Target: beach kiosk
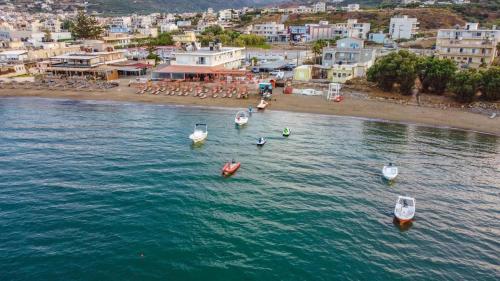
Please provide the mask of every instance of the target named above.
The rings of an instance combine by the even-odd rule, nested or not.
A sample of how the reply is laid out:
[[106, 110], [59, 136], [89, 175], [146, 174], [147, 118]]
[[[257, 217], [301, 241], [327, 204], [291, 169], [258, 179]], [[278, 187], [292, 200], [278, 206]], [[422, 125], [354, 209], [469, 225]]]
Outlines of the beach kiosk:
[[273, 84], [269, 82], [263, 82], [259, 83], [259, 94], [265, 99], [270, 99], [272, 95]]

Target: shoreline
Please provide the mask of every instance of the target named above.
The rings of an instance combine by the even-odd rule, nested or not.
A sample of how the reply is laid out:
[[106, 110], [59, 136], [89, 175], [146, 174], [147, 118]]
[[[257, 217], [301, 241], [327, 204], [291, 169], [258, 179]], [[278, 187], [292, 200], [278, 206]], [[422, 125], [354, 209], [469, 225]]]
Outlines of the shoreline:
[[[443, 109], [412, 105], [407, 105], [368, 99], [360, 99], [346, 95], [345, 100], [340, 103], [329, 102], [318, 96], [308, 96], [282, 95], [278, 89], [270, 105], [266, 110], [341, 116], [369, 119], [375, 121], [424, 126], [448, 129], [462, 130], [492, 135], [500, 137], [500, 118], [491, 119], [487, 116], [462, 110], [449, 108]], [[255, 95], [251, 95], [249, 99], [231, 99], [213, 98], [201, 99], [189, 96], [168, 96], [144, 94], [140, 95], [135, 94], [136, 89], [127, 87], [120, 87], [96, 92], [55, 89], [0, 89], [0, 97], [8, 98], [23, 97], [52, 98], [61, 99], [128, 102], [150, 104], [180, 105], [197, 107], [242, 108], [255, 107], [260, 99]]]

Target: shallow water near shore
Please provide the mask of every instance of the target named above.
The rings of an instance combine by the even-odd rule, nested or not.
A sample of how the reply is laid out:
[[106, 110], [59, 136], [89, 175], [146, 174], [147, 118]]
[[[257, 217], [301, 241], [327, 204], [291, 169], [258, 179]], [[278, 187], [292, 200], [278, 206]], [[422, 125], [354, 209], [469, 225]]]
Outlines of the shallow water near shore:
[[[235, 110], [30, 98], [26, 99], [0, 99], [0, 280], [384, 280], [498, 280], [500, 273], [500, 141], [498, 137], [470, 132], [379, 122], [354, 118], [283, 112], [254, 113], [247, 126], [238, 129], [234, 125]], [[409, 228], [401, 228], [393, 223], [392, 212], [398, 194], [416, 197], [417, 217]], [[196, 122], [207, 122], [209, 131], [206, 143], [200, 146], [191, 146], [188, 137]], [[395, 183], [389, 184], [381, 178], [381, 168], [387, 161], [399, 165], [400, 173]], [[223, 178], [220, 174], [223, 164], [232, 158], [242, 162], [241, 168], [233, 177]], [[261, 149], [254, 144], [259, 136], [267, 137], [268, 143]], [[287, 125], [292, 131], [290, 138], [281, 137], [281, 131]]]

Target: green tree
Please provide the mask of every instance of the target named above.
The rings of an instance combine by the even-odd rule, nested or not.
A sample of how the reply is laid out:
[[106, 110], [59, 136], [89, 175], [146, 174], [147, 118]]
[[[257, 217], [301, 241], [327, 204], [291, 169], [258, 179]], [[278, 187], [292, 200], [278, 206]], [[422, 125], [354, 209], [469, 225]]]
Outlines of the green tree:
[[157, 65], [160, 60], [159, 56], [156, 53], [156, 48], [152, 41], [151, 40], [148, 44], [147, 48], [148, 52], [148, 56], [145, 58], [150, 59], [154, 59], [155, 61], [155, 66]]
[[461, 102], [471, 102], [473, 101], [478, 90], [480, 89], [482, 81], [482, 73], [474, 69], [471, 69], [462, 71], [456, 73], [449, 83], [448, 87], [454, 94], [456, 99]]
[[432, 57], [430, 57], [420, 60], [417, 66], [418, 76], [422, 84], [423, 92], [433, 92], [437, 94], [443, 94], [445, 91], [448, 84], [456, 72], [457, 68], [454, 62], [448, 59], [440, 59]]
[[64, 20], [61, 27], [64, 30], [71, 30], [73, 26], [73, 21], [69, 20]]
[[44, 34], [44, 38], [45, 42], [49, 42], [52, 41], [52, 38], [50, 30], [46, 28], [44, 28], [41, 30]]
[[325, 48], [328, 44], [329, 43], [325, 40], [324, 40], [321, 39], [314, 42], [312, 47], [312, 51], [315, 56], [315, 61], [317, 62], [318, 55], [321, 55], [323, 52], [323, 48]]
[[205, 28], [203, 32], [200, 34], [205, 35], [210, 35], [215, 36], [220, 35], [224, 33], [224, 29], [219, 25], [213, 25]]
[[157, 46], [173, 45], [174, 43], [173, 38], [171, 34], [167, 32], [162, 32], [164, 33], [160, 33], [157, 38], [154, 39], [154, 44]]
[[483, 93], [482, 98], [489, 101], [500, 101], [500, 67], [491, 67], [482, 73], [482, 91]]
[[391, 91], [396, 83], [399, 83], [401, 93], [407, 95], [411, 94], [411, 91], [415, 84], [415, 80], [417, 77], [417, 67], [419, 60], [416, 55], [405, 50], [401, 50], [401, 51], [390, 54], [381, 58], [368, 70], [367, 75], [368, 80], [376, 83], [378, 87], [385, 91]]
[[70, 30], [74, 38], [79, 39], [95, 39], [99, 38], [103, 31], [103, 27], [99, 25], [98, 21], [95, 17], [86, 15], [83, 10], [79, 10], [77, 16], [71, 26]]

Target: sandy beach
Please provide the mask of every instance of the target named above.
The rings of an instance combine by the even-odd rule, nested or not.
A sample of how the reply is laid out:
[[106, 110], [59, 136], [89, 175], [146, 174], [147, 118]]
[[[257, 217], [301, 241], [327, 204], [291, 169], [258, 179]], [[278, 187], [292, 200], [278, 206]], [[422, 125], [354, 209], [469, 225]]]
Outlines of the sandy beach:
[[[454, 128], [492, 134], [500, 136], [500, 118], [491, 119], [484, 115], [469, 112], [463, 109], [451, 108], [444, 109], [394, 103], [377, 100], [359, 98], [347, 94], [345, 100], [339, 103], [329, 102], [322, 97], [316, 96], [281, 95], [281, 89], [276, 89], [273, 100], [267, 110], [276, 110], [348, 116], [377, 119], [396, 122]], [[250, 106], [255, 107], [258, 103], [259, 99], [257, 95], [251, 95], [249, 99], [209, 98], [205, 99], [189, 96], [168, 96], [145, 94], [139, 95], [135, 94], [136, 88], [121, 86], [116, 88], [94, 92], [80, 91], [68, 89], [13, 89], [5, 88], [0, 90], [0, 97], [27, 97], [60, 98], [83, 100], [105, 100], [164, 104], [177, 104], [199, 106], [231, 107], [246, 108]]]

